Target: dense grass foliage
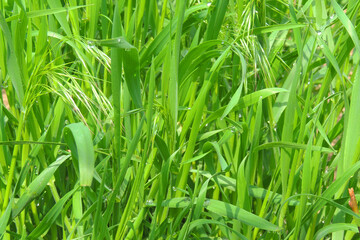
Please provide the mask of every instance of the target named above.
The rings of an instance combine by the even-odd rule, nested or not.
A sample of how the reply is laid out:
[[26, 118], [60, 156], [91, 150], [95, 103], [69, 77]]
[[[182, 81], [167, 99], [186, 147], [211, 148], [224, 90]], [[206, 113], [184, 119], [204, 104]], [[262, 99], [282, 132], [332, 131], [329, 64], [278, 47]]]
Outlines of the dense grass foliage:
[[[181, 0], [65, 0], [1, 0], [0, 5], [0, 79], [2, 96], [0, 110], [0, 236], [4, 239], [349, 239], [359, 237], [360, 216], [355, 203], [359, 193], [360, 145], [360, 24], [360, 2], [356, 0], [287, 0]], [[355, 196], [349, 208], [349, 187], [354, 189]]]

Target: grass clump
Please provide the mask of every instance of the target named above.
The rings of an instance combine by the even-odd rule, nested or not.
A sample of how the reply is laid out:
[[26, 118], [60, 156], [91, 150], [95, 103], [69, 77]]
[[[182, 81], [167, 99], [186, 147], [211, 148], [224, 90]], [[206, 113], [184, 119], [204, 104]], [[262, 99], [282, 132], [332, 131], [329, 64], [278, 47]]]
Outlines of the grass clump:
[[231, 0], [137, 1], [129, 0], [109, 1], [91, 0], [69, 1], [50, 0], [46, 1], [0, 1], [0, 78], [2, 95], [0, 110], [0, 236], [4, 239], [200, 239], [350, 239], [359, 237], [359, 217], [356, 204], [359, 191], [358, 177], [360, 149], [360, 74], [358, 69], [360, 56], [358, 1], [253, 1]]

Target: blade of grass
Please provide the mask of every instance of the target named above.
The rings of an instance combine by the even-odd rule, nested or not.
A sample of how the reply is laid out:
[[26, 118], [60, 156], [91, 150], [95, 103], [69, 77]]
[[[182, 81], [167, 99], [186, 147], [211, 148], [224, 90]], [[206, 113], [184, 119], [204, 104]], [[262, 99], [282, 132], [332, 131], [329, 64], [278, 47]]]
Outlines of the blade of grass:
[[91, 186], [92, 181], [94, 173], [94, 169], [95, 159], [93, 145], [90, 130], [82, 123], [75, 123], [66, 126], [64, 130], [64, 138], [68, 145], [71, 151], [72, 156], [75, 169], [79, 170], [80, 186]]
[[42, 192], [47, 185], [50, 180], [53, 176], [58, 167], [70, 157], [70, 155], [64, 155], [62, 156], [61, 156], [45, 170], [41, 172], [41, 174], [32, 181], [18, 201], [16, 203], [12, 209], [12, 219], [13, 219], [33, 200]]

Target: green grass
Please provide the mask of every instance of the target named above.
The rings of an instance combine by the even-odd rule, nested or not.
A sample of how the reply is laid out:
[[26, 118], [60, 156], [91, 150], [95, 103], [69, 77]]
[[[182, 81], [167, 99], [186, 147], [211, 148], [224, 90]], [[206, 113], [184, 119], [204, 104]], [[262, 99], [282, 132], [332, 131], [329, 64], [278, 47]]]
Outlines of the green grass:
[[2, 93], [0, 112], [0, 239], [288, 239], [358, 239], [360, 216], [350, 209], [348, 188], [354, 188], [356, 197], [360, 199], [359, 163], [360, 153], [360, 39], [360, 4], [357, 0], [300, 1], [186, 0], [182, 1], [164, 0], [133, 1], [79, 0], [1, 1], [0, 6], [0, 83]]

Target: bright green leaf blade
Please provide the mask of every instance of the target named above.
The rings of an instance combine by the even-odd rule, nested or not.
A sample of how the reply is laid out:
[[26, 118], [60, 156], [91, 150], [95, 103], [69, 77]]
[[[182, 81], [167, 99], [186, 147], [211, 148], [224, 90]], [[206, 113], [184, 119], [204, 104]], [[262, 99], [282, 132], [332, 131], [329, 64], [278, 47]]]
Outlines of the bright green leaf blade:
[[[302, 144], [290, 142], [273, 142], [269, 143], [266, 143], [256, 147], [254, 150], [254, 151], [258, 151], [271, 148], [277, 147], [284, 148], [301, 149], [305, 150], [307, 147], [307, 145], [306, 144]], [[334, 151], [333, 150], [329, 148], [316, 146], [312, 146], [312, 151], [319, 151], [325, 153], [334, 153]]]
[[341, 231], [349, 231], [356, 232], [356, 234], [359, 230], [358, 228], [355, 224], [341, 223], [333, 223], [329, 225], [324, 227], [317, 231], [314, 237], [315, 240], [319, 240], [324, 238], [327, 235], [334, 232]]
[[20, 198], [16, 203], [12, 210], [12, 218], [14, 218], [33, 200], [42, 192], [52, 177], [53, 177], [54, 173], [61, 164], [71, 156], [69, 155], [64, 155], [60, 157], [47, 168], [41, 172], [41, 174], [34, 179], [30, 184]]
[[251, 226], [258, 227], [258, 228], [270, 231], [279, 231], [281, 228], [277, 226], [258, 216], [244, 210], [234, 205], [217, 200], [212, 199], [208, 199], [208, 203], [204, 203], [207, 205], [206, 208], [207, 210], [228, 218], [232, 219], [236, 219], [246, 224]]
[[[77, 9], [86, 7], [86, 5], [80, 5], [78, 6], [66, 8], [65, 7], [59, 8], [53, 8], [41, 10], [37, 10], [31, 11], [26, 13], [28, 18], [34, 18], [38, 17], [47, 16], [53, 14], [61, 13], [66, 12]], [[17, 20], [20, 18], [20, 14], [16, 14], [18, 15], [13, 15], [10, 17], [6, 18], [7, 23], [8, 22], [12, 21]]]
[[358, 35], [354, 26], [351, 21], [344, 12], [339, 5], [335, 0], [331, 0], [332, 5], [336, 14], [346, 29], [354, 43], [355, 47], [359, 54], [360, 54], [360, 41]]
[[94, 166], [95, 162], [94, 149], [91, 134], [89, 129], [82, 123], [75, 123], [66, 126], [64, 130], [64, 138], [69, 147], [71, 151], [74, 162], [75, 168], [77, 168], [79, 172], [80, 178], [80, 186], [89, 186], [91, 185], [94, 173]]
[[253, 93], [248, 94], [241, 98], [240, 99], [238, 103], [238, 108], [244, 108], [252, 105], [258, 102], [260, 98], [264, 99], [268, 97], [277, 93], [288, 92], [288, 90], [281, 88], [266, 88], [268, 89], [263, 89]]
[[2, 239], [2, 237], [4, 234], [6, 230], [6, 228], [8, 224], [11, 214], [11, 207], [13, 200], [14, 199], [10, 199], [10, 201], [6, 209], [3, 213], [0, 219], [0, 239]]
[[297, 24], [287, 23], [288, 24], [269, 25], [271, 26], [258, 27], [253, 29], [253, 33], [256, 34], [262, 34], [276, 31], [287, 30], [298, 28], [306, 27], [308, 25], [304, 24]]

